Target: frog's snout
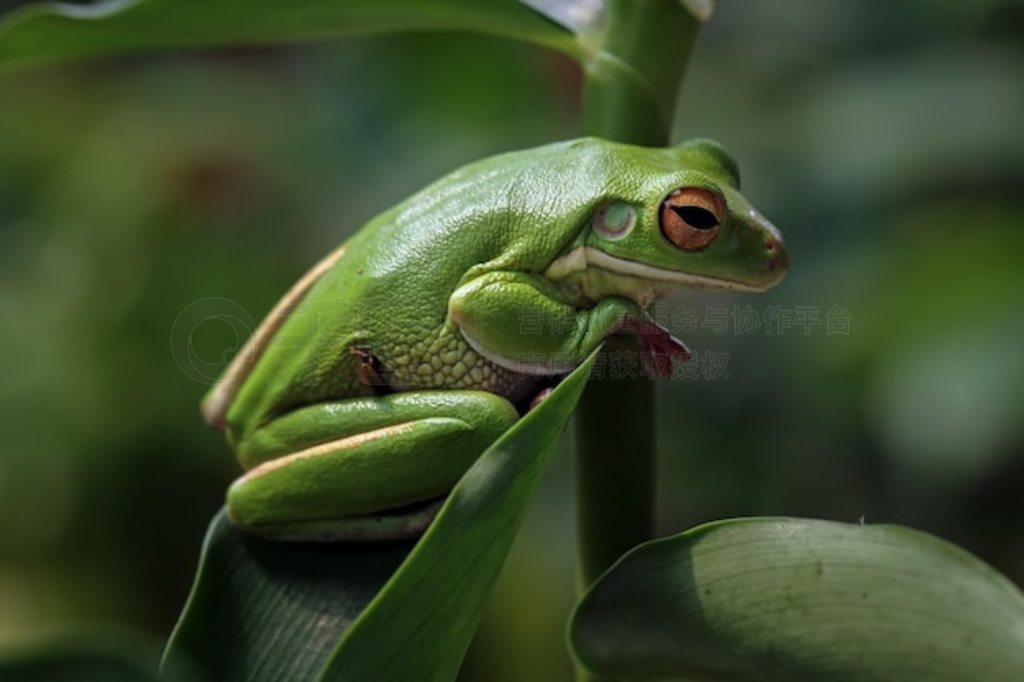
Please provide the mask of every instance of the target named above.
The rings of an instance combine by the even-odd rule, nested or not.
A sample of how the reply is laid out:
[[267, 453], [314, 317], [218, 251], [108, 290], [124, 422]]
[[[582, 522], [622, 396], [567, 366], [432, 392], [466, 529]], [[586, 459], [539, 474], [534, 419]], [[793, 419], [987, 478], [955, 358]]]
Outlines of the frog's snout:
[[762, 279], [764, 290], [776, 285], [784, 278], [789, 266], [788, 253], [780, 234], [773, 230], [764, 235], [762, 243], [762, 255], [759, 259], [762, 271], [760, 274]]

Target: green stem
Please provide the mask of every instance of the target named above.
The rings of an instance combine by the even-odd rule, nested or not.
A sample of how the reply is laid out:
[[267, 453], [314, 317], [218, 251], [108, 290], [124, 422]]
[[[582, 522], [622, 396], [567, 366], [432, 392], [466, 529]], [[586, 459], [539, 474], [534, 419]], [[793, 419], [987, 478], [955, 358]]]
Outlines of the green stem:
[[[581, 593], [606, 569], [628, 549], [650, 538], [654, 529], [655, 442], [654, 427], [655, 394], [653, 381], [643, 376], [632, 378], [611, 378], [606, 367], [605, 376], [594, 377], [576, 408], [576, 481], [579, 589]], [[631, 338], [615, 337], [608, 340], [603, 351], [608, 358], [620, 353], [636, 353], [638, 348]]]
[[[579, 586], [582, 591], [627, 550], [653, 536], [655, 509], [655, 392], [653, 380], [645, 377], [615, 378], [606, 375], [590, 383], [577, 409], [576, 462]], [[635, 144], [659, 146], [668, 145], [677, 93], [700, 23], [676, 0], [609, 0], [603, 32], [598, 47], [584, 66], [583, 133]], [[632, 338], [614, 337], [606, 342], [605, 353], [636, 352], [637, 346]]]
[[584, 133], [639, 145], [660, 146], [668, 145], [676, 99], [689, 56], [701, 23], [682, 6], [680, 0], [609, 0], [601, 43], [584, 66], [585, 75], [582, 124]]

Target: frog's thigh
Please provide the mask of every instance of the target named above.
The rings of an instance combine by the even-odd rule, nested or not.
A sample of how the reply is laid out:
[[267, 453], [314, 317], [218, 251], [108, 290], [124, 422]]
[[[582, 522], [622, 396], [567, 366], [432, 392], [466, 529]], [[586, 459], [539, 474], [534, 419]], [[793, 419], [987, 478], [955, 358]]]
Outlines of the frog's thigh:
[[[305, 408], [266, 427], [267, 440], [283, 445], [293, 433], [296, 442], [305, 444], [254, 466], [229, 488], [227, 503], [228, 513], [236, 523], [257, 533], [295, 538], [359, 535], [348, 531], [353, 519], [435, 498], [449, 491], [474, 460], [519, 418], [512, 405], [498, 395], [475, 391], [426, 391], [327, 403]], [[364, 427], [353, 433], [353, 425]], [[333, 423], [334, 437], [328, 432]]]

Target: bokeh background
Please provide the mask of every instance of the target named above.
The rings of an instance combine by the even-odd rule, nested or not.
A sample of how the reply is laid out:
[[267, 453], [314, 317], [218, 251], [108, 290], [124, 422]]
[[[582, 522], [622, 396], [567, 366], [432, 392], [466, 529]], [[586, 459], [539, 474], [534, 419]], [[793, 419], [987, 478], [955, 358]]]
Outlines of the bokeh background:
[[[312, 46], [149, 56], [2, 76], [0, 95], [0, 653], [73, 630], [115, 626], [165, 637], [185, 599], [205, 526], [237, 469], [220, 435], [202, 425], [197, 409], [210, 367], [223, 362], [239, 344], [231, 327], [215, 320], [194, 325], [195, 302], [217, 297], [258, 319], [302, 271], [373, 215], [464, 161], [577, 135], [580, 77], [576, 66], [560, 56], [499, 39], [441, 34], [354, 39]], [[793, 267], [784, 285], [763, 296], [677, 296], [667, 303], [670, 321], [695, 350], [726, 358], [727, 378], [702, 376], [661, 383], [660, 521], [666, 533], [725, 516], [780, 514], [907, 524], [957, 542], [1024, 585], [1024, 131], [1024, 4], [1017, 2], [782, 0], [773, 3], [723, 2], [699, 40], [680, 102], [675, 137], [712, 136], [725, 144], [742, 164], [745, 195], [784, 231]], [[571, 460], [565, 447], [555, 459], [495, 593], [464, 671], [464, 680], [565, 680], [572, 674], [562, 637], [574, 584]], [[733, 313], [749, 304], [761, 324], [741, 333]]]

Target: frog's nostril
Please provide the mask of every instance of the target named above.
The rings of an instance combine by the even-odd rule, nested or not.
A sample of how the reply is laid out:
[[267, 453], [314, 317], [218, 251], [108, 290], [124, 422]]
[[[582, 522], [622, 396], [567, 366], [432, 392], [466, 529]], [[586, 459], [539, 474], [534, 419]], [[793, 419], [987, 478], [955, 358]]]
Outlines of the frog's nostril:
[[780, 240], [773, 236], [764, 238], [763, 243], [765, 258], [765, 266], [768, 272], [783, 274], [787, 267], [788, 262], [786, 252]]
[[767, 257], [767, 269], [770, 271], [774, 271], [778, 264], [778, 244], [776, 240], [772, 238], [766, 238], [764, 241], [764, 246]]

